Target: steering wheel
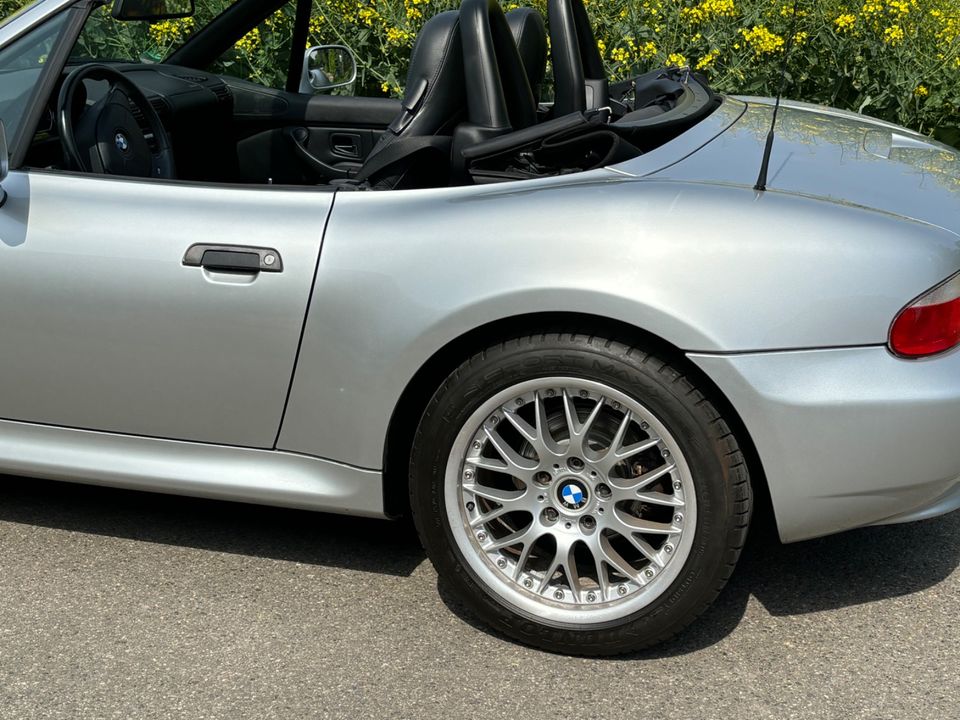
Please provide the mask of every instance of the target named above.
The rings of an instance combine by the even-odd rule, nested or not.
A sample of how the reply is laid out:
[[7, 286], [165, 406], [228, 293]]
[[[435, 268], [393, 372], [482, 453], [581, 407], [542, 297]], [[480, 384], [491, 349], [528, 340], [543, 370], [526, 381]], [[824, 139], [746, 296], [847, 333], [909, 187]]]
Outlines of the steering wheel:
[[[172, 179], [176, 177], [171, 141], [156, 111], [139, 88], [119, 71], [103, 64], [88, 64], [76, 69], [66, 78], [59, 94], [57, 117], [59, 133], [68, 165], [77, 170], [101, 174]], [[110, 85], [104, 96], [89, 106], [84, 80], [105, 81]], [[138, 121], [134, 111], [138, 111], [149, 130], [145, 131]], [[148, 139], [148, 133], [153, 137], [154, 149]]]

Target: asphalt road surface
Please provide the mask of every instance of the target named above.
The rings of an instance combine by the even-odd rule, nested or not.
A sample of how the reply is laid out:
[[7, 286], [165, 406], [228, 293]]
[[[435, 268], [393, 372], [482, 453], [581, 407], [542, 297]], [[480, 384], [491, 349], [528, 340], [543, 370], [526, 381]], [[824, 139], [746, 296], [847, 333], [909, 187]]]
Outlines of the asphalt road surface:
[[21, 479], [0, 477], [0, 719], [174, 718], [548, 718], [552, 720], [627, 718], [872, 718], [950, 720], [960, 715], [960, 513], [920, 524], [874, 528], [790, 546], [779, 545], [769, 525], [756, 527], [736, 575], [718, 603], [682, 638], [657, 650], [617, 660], [569, 659], [524, 648], [476, 626], [438, 581], [409, 527], [399, 524]]

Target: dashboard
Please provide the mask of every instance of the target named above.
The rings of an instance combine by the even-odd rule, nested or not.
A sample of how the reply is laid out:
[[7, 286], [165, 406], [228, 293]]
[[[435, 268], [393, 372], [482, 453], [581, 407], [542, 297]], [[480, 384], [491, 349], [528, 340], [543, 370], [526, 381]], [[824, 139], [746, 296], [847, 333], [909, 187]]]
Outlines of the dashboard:
[[[173, 143], [178, 178], [189, 180], [231, 182], [237, 179], [236, 141], [233, 130], [234, 94], [222, 77], [194, 69], [168, 65], [111, 64], [142, 90], [159, 116]], [[55, 120], [57, 97], [55, 93], [40, 122], [27, 164], [37, 167], [60, 167], [64, 163]], [[85, 102], [95, 102], [106, 89], [106, 83], [89, 82], [86, 86]], [[67, 66], [65, 75], [74, 68]], [[135, 111], [138, 121], [142, 120]]]

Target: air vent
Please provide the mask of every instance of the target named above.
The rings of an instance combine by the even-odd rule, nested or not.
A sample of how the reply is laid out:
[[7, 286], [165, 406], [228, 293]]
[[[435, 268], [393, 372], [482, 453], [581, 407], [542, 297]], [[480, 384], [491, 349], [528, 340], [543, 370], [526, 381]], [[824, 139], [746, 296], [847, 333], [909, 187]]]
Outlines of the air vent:
[[211, 89], [217, 97], [219, 103], [223, 104], [232, 102], [232, 94], [229, 88], [224, 84], [220, 84], [211, 88]]
[[208, 78], [202, 76], [186, 75], [176, 75], [177, 78], [190, 82], [203, 85], [207, 82]]
[[[159, 153], [159, 146], [155, 137], [141, 109], [133, 102], [129, 100], [129, 106], [132, 114], [142, 132], [150, 150], [154, 154]], [[152, 99], [151, 104], [159, 114], [164, 108], [163, 102], [157, 99]]]
[[150, 103], [157, 113], [160, 115], [161, 119], [165, 118], [168, 110], [166, 102], [162, 98], [156, 97], [150, 99]]

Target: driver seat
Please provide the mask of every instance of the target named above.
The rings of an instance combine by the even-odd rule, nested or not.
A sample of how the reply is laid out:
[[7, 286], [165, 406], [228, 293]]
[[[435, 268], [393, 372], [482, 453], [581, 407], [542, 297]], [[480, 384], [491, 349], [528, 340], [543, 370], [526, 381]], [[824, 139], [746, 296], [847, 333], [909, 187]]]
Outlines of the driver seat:
[[375, 189], [394, 189], [402, 187], [433, 187], [447, 184], [449, 179], [449, 135], [465, 114], [466, 102], [463, 80], [463, 54], [459, 12], [452, 10], [433, 16], [422, 28], [418, 35], [412, 52], [405, 90], [400, 111], [387, 128], [351, 182], [366, 182]]

